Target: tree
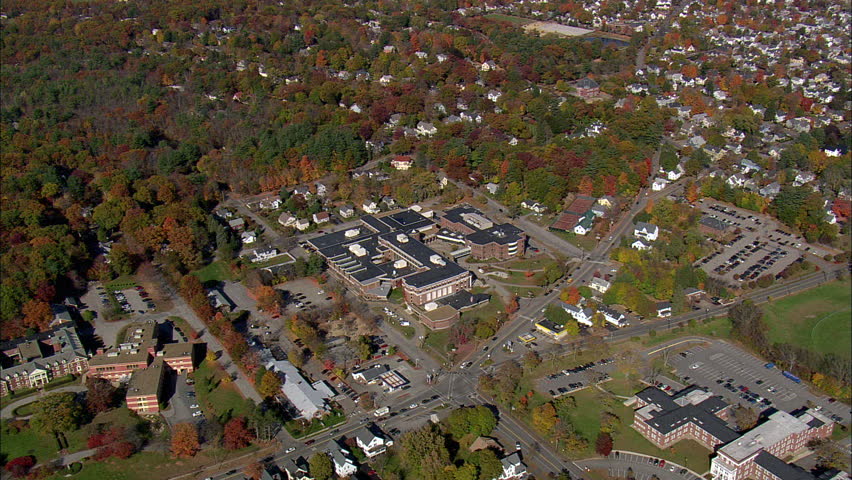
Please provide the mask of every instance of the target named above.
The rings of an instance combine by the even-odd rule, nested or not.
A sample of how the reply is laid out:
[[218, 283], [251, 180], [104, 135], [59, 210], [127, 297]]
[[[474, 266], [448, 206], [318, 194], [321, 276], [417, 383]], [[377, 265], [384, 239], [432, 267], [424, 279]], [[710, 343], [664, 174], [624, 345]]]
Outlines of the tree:
[[401, 446], [401, 460], [406, 469], [412, 473], [412, 477], [424, 480], [438, 480], [443, 478], [443, 472], [445, 467], [450, 464], [450, 456], [445, 444], [444, 438], [431, 427], [433, 426], [428, 424], [418, 429], [410, 431], [403, 435], [400, 442]]
[[174, 426], [171, 443], [171, 451], [174, 456], [179, 457], [193, 457], [200, 449], [200, 445], [197, 431], [195, 425], [188, 423], [181, 423]]
[[254, 480], [260, 480], [265, 466], [258, 462], [254, 462], [244, 467], [243, 472], [249, 479]]
[[30, 470], [35, 464], [35, 460], [33, 456], [23, 456], [21, 457], [17, 457], [11, 460], [5, 465], [5, 469], [9, 472], [16, 478], [20, 478], [25, 477]]
[[751, 429], [757, 424], [758, 418], [758, 413], [750, 407], [737, 406], [734, 410], [735, 421], [739, 431], [743, 432]]
[[578, 304], [582, 296], [578, 288], [574, 286], [571, 286], [560, 293], [560, 299], [569, 304], [574, 305]]
[[595, 448], [597, 453], [605, 457], [609, 455], [612, 451], [613, 447], [613, 440], [610, 434], [605, 432], [600, 432], [597, 437], [596, 442]]
[[489, 435], [496, 425], [496, 419], [492, 411], [484, 406], [461, 408], [453, 411], [446, 420], [447, 426], [447, 431], [454, 437], [458, 439], [465, 435], [469, 434], [475, 436]]
[[53, 314], [52, 310], [47, 302], [33, 299], [24, 304], [21, 309], [24, 316], [24, 325], [38, 329], [40, 331], [46, 330], [53, 319]]
[[273, 397], [280, 392], [281, 385], [281, 381], [278, 375], [272, 371], [266, 371], [262, 376], [258, 388], [258, 392], [265, 398]]
[[537, 352], [530, 350], [523, 356], [522, 360], [522, 364], [524, 369], [529, 371], [535, 369], [541, 363], [541, 359]]
[[82, 405], [77, 401], [76, 396], [73, 392], [57, 392], [49, 395], [38, 402], [36, 406], [36, 412], [31, 419], [31, 423], [36, 429], [46, 433], [69, 432], [77, 429], [83, 420], [84, 414]]
[[546, 433], [550, 432], [556, 425], [559, 421], [554, 407], [552, 403], [548, 402], [537, 407], [532, 410], [532, 424], [539, 432]]
[[86, 380], [86, 405], [89, 412], [94, 415], [109, 410], [115, 406], [117, 389], [112, 386], [110, 382], [104, 379], [95, 377], [88, 377]]
[[763, 313], [761, 309], [751, 301], [747, 300], [734, 305], [729, 311], [729, 315], [735, 335], [745, 340], [760, 351], [764, 351], [768, 343], [765, 336], [766, 328], [765, 324], [762, 319]]
[[332, 461], [328, 454], [324, 452], [316, 452], [309, 460], [309, 471], [311, 476], [316, 480], [329, 480], [332, 476], [334, 472]]
[[235, 450], [247, 447], [255, 437], [249, 428], [247, 428], [245, 417], [235, 417], [228, 421], [224, 427], [223, 440], [224, 447], [229, 450]]

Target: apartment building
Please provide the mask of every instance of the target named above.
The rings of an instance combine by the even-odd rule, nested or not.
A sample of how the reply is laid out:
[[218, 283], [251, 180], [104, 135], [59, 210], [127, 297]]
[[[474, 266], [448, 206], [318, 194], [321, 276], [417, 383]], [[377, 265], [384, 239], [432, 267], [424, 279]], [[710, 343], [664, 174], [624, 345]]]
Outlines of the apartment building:
[[89, 355], [79, 337], [76, 328], [72, 325], [66, 324], [50, 331], [24, 338], [17, 339], [0, 344], [0, 396], [5, 396], [12, 392], [27, 389], [38, 388], [45, 385], [54, 379], [70, 374], [79, 375], [85, 372], [88, 367]]

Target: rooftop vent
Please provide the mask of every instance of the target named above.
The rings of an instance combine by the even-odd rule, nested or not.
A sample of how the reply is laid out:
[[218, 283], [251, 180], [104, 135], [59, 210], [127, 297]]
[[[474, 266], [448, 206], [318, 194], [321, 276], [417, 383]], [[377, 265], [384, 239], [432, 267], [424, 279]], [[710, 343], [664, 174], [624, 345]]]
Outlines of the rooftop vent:
[[360, 232], [361, 231], [357, 228], [353, 228], [355, 229], [350, 229], [345, 232], [345, 237], [350, 238], [357, 236]]
[[407, 235], [403, 233], [401, 233], [396, 236], [396, 240], [400, 243], [407, 243], [409, 239]]

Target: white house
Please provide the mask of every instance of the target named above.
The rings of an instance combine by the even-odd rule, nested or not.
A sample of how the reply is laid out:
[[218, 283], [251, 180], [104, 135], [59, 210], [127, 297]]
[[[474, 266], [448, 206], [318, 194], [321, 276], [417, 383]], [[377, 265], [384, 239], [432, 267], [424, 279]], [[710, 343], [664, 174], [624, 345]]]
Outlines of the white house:
[[278, 249], [273, 248], [266, 250], [255, 250], [253, 253], [253, 257], [251, 261], [255, 263], [263, 262], [271, 259], [279, 254]]
[[638, 238], [646, 240], [650, 242], [656, 241], [658, 237], [659, 232], [659, 228], [655, 225], [644, 222], [637, 222], [634, 229], [634, 236]]
[[577, 224], [573, 229], [573, 232], [578, 235], [585, 235], [591, 231], [594, 223], [595, 215], [590, 211], [581, 218]]
[[273, 209], [278, 209], [283, 204], [280, 198], [275, 197], [273, 198], [267, 198], [262, 200], [258, 202], [258, 207], [262, 209], [268, 210]]
[[499, 188], [499, 184], [495, 184], [495, 183], [490, 182], [485, 185], [486, 190], [490, 193], [488, 194], [494, 195], [498, 192]]
[[362, 206], [362, 210], [367, 213], [370, 214], [375, 214], [380, 212], [380, 210], [378, 206], [375, 202], [372, 201], [368, 203], [364, 203]]
[[491, 89], [487, 94], [487, 98], [493, 102], [497, 102], [502, 95], [502, 92], [498, 91], [499, 90]]
[[295, 195], [300, 195], [304, 197], [305, 199], [309, 199], [312, 195], [311, 191], [310, 190], [307, 186], [300, 186], [293, 189], [292, 194]]
[[312, 217], [314, 222], [314, 223], [319, 224], [325, 223], [330, 221], [330, 214], [327, 212], [317, 212], [319, 213], [314, 213]]
[[380, 435], [379, 435], [367, 428], [361, 428], [356, 433], [356, 442], [359, 448], [361, 448], [368, 458], [372, 458], [386, 451], [388, 446], [392, 446], [394, 442], [390, 439], [387, 439]]
[[740, 163], [741, 173], [746, 175], [752, 172], [759, 172], [762, 170], [760, 166], [748, 159], [742, 159]]
[[545, 212], [547, 209], [546, 207], [536, 202], [530, 200], [526, 200], [521, 203], [521, 207], [535, 212], [540, 214]]
[[665, 189], [668, 184], [668, 180], [664, 178], [658, 177], [656, 178], [655, 178], [652, 184], [652, 191], [660, 191], [664, 189]]
[[334, 465], [335, 473], [340, 477], [348, 477], [355, 474], [357, 472], [357, 468], [348, 451], [335, 442], [334, 441], [329, 449], [329, 454], [331, 457]]
[[428, 122], [420, 121], [416, 127], [416, 131], [418, 136], [431, 136], [437, 133], [437, 128], [433, 124]]
[[320, 182], [316, 182], [315, 187], [316, 185], [316, 191], [318, 196], [322, 196], [322, 197], [326, 196], [328, 189], [326, 185]]
[[799, 172], [794, 179], [793, 186], [800, 186], [813, 181], [817, 177], [811, 172]]
[[609, 323], [619, 328], [627, 325], [627, 321], [625, 315], [610, 308], [605, 306], [601, 306], [599, 310], [603, 315], [605, 320]]
[[350, 206], [346, 205], [340, 207], [338, 211], [339, 215], [343, 218], [348, 218], [353, 217], [355, 213], [354, 209]]
[[392, 167], [398, 170], [404, 171], [410, 169], [413, 163], [413, 162], [410, 156], [396, 156], [391, 162]]
[[593, 320], [592, 322], [593, 312], [591, 309], [587, 308], [583, 309], [577, 306], [562, 302], [562, 308], [570, 315], [579, 323], [590, 327], [593, 326]]
[[501, 459], [502, 468], [503, 468], [501, 475], [493, 480], [519, 480], [523, 478], [527, 475], [526, 466], [522, 463], [518, 452], [515, 452], [510, 455]]
[[300, 231], [304, 231], [308, 229], [310, 225], [310, 220], [306, 219], [297, 219], [295, 223], [295, 227]]
[[638, 239], [631, 244], [631, 248], [641, 251], [645, 251], [651, 249], [651, 245], [647, 244], [644, 240]]
[[241, 234], [241, 242], [244, 244], [249, 244], [253, 243], [257, 240], [257, 236], [255, 232], [246, 231]]
[[729, 177], [726, 181], [728, 185], [734, 188], [741, 188], [745, 185], [748, 180], [748, 178], [743, 175], [739, 173], [735, 173]]
[[271, 360], [266, 365], [267, 370], [275, 371], [283, 380], [281, 390], [302, 418], [310, 420], [325, 415], [329, 410], [328, 400], [334, 397], [334, 392], [323, 380], [312, 383], [305, 379], [294, 365], [285, 360]]
[[657, 312], [658, 317], [668, 317], [672, 315], [672, 308], [670, 302], [660, 302], [656, 304]]
[[296, 222], [296, 218], [288, 212], [284, 212], [279, 215], [278, 219], [278, 223], [285, 227], [289, 227], [294, 226]]
[[602, 278], [597, 277], [593, 277], [589, 284], [589, 288], [597, 291], [602, 294], [606, 292], [611, 286], [610, 282]]
[[661, 168], [661, 173], [665, 173], [667, 180], [672, 181], [676, 181], [682, 177], [685, 173], [685, 171], [681, 164], [679, 164], [671, 171], [663, 171]]

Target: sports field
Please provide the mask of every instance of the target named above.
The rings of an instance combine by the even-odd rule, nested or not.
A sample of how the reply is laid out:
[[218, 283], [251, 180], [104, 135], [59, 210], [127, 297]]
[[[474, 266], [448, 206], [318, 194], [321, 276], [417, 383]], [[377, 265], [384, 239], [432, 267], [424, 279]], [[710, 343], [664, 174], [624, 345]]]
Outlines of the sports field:
[[824, 353], [834, 353], [845, 358], [852, 358], [852, 282], [845, 280], [827, 284], [805, 292], [763, 305], [765, 320], [769, 329], [769, 338], [771, 342], [782, 342], [799, 345]]

